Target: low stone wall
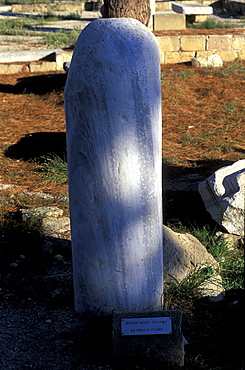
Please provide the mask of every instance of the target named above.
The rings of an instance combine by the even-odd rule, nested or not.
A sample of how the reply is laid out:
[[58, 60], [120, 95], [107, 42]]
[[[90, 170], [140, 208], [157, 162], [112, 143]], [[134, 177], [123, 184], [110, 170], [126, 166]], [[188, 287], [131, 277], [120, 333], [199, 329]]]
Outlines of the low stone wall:
[[[190, 62], [192, 58], [208, 56], [212, 54], [218, 54], [224, 62], [231, 62], [238, 58], [238, 59], [245, 60], [245, 31], [241, 30], [237, 31], [233, 30], [225, 30], [222, 34], [218, 34], [217, 30], [192, 30], [177, 31], [160, 31], [154, 32], [159, 47], [161, 64], [174, 64], [186, 62]], [[63, 51], [59, 53], [53, 53], [46, 61], [42, 60], [34, 62], [14, 62], [10, 63], [4, 62], [0, 63], [0, 74], [9, 74], [23, 72], [23, 71], [30, 72], [59, 71], [63, 70], [63, 63], [71, 61], [72, 52], [65, 52]], [[227, 31], [227, 35], [223, 33]]]
[[15, 13], [33, 13], [31, 12], [38, 13], [46, 13], [56, 11], [63, 11], [78, 12], [82, 12], [84, 9], [84, 3], [74, 2], [53, 2], [55, 3], [43, 4], [13, 4], [12, 7], [12, 12]]
[[235, 34], [229, 34], [228, 30], [226, 34], [219, 35], [215, 34], [208, 34], [206, 29], [205, 34], [179, 35], [160, 35], [155, 33], [160, 52], [161, 62], [163, 64], [173, 64], [187, 62], [191, 61], [191, 58], [208, 56], [215, 53], [219, 55], [224, 62], [230, 62], [238, 58], [244, 60], [245, 58], [245, 30]]

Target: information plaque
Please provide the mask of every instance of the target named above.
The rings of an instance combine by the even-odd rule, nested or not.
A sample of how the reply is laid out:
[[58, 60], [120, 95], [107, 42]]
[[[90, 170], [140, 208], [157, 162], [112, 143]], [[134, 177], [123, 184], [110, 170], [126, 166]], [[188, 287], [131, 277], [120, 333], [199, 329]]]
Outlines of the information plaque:
[[125, 318], [121, 319], [121, 332], [122, 336], [131, 335], [148, 335], [171, 334], [172, 332], [172, 324], [171, 317], [151, 317], [149, 318]]

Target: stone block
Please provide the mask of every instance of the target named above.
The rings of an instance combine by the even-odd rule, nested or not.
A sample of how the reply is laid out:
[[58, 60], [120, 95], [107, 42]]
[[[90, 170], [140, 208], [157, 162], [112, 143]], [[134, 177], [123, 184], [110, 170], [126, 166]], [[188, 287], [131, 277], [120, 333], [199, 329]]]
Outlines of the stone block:
[[198, 23], [205, 22], [209, 17], [209, 15], [195, 15], [195, 22]]
[[56, 62], [52, 62], [44, 61], [46, 62], [30, 63], [29, 68], [31, 73], [36, 72], [43, 72], [56, 71]]
[[231, 43], [232, 48], [236, 50], [238, 50], [245, 49], [245, 35], [233, 35]]
[[23, 72], [27, 72], [28, 71], [28, 67], [27, 65], [19, 64], [0, 64], [0, 74], [11, 74]]
[[205, 50], [206, 51], [197, 51], [195, 57], [198, 58], [203, 57], [207, 57], [215, 53], [210, 50], [209, 51]]
[[233, 61], [238, 57], [238, 53], [234, 51], [230, 50], [231, 51], [219, 51], [218, 54], [224, 62], [229, 62]]
[[240, 50], [242, 51], [238, 52], [238, 58], [242, 60], [245, 60], [245, 50]]
[[73, 53], [71, 52], [60, 50], [56, 50], [56, 51], [46, 56], [43, 60], [56, 62], [56, 67], [57, 71], [63, 70], [64, 66], [64, 63], [69, 62], [71, 62], [71, 60]]
[[182, 51], [190, 51], [205, 50], [205, 36], [203, 35], [193, 35], [191, 36], [182, 36], [180, 40], [180, 46]]
[[25, 62], [30, 61], [45, 60], [49, 60], [54, 61], [54, 59], [48, 59], [49, 55], [54, 53], [55, 52], [62, 51], [62, 49], [40, 49], [36, 50], [24, 50], [10, 51], [6, 51], [0, 52], [0, 63], [21, 62], [21, 61]]
[[168, 51], [179, 51], [180, 47], [179, 41], [179, 37], [177, 36], [160, 36], [156, 38], [159, 48], [160, 53], [161, 52]]
[[165, 55], [165, 64], [171, 64], [182, 63], [191, 61], [191, 59], [195, 57], [195, 53], [194, 51], [192, 52], [166, 52]]
[[178, 13], [184, 14], [187, 15], [198, 15], [213, 14], [213, 9], [211, 6], [207, 6], [202, 4], [190, 4], [176, 3], [172, 3], [172, 10]]
[[232, 36], [230, 35], [210, 35], [207, 40], [207, 50], [230, 50], [231, 48], [231, 42]]
[[153, 19], [153, 23], [154, 31], [161, 30], [177, 30], [186, 29], [186, 24], [185, 15], [181, 14], [178, 14], [171, 11], [168, 11], [164, 12], [159, 12], [154, 15]]
[[164, 64], [165, 62], [165, 53], [164, 52], [160, 52], [160, 64]]
[[[160, 311], [123, 312], [117, 312], [113, 313], [112, 322], [113, 334], [112, 332], [113, 350], [113, 354], [115, 365], [120, 364], [124, 369], [133, 368], [163, 368], [161, 369], [172, 367], [175, 369], [184, 366], [184, 348], [185, 340], [182, 334], [181, 330], [182, 312], [177, 310], [171, 311], [158, 310]], [[126, 318], [150, 318], [152, 317], [171, 317], [172, 325], [172, 334], [148, 335], [122, 335], [121, 328], [121, 319]]]
[[158, 1], [156, 0], [155, 5], [155, 11], [159, 12], [160, 11], [167, 11], [171, 10], [171, 2], [167, 1]]

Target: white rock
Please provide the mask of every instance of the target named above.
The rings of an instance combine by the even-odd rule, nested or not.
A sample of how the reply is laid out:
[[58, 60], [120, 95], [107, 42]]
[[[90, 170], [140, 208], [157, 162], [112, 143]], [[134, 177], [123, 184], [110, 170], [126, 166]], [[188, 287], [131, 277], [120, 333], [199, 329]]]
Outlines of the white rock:
[[6, 190], [11, 188], [15, 186], [14, 185], [8, 184], [0, 184], [0, 190]]
[[[175, 278], [179, 283], [198, 268], [211, 266], [216, 269], [219, 265], [218, 263], [211, 254], [207, 252], [206, 248], [193, 236], [187, 233], [183, 234], [174, 232], [163, 224], [163, 240], [164, 262], [164, 278], [166, 282], [171, 277]], [[217, 300], [222, 299], [222, 297], [224, 290], [222, 286], [222, 280], [219, 274], [215, 274], [213, 277], [203, 284], [202, 289], [202, 295], [212, 297], [213, 300]]]
[[229, 166], [220, 169], [204, 181], [200, 183], [198, 189], [207, 210], [215, 221], [220, 225], [226, 229], [229, 233], [239, 235], [244, 235], [244, 216], [245, 218], [244, 207], [245, 181], [245, 160], [240, 160]]
[[191, 60], [192, 64], [192, 66], [197, 67], [221, 67], [223, 66], [223, 62], [221, 58], [218, 54], [214, 54], [204, 57], [200, 57], [194, 58]]
[[58, 217], [63, 215], [63, 210], [55, 206], [51, 207], [52, 206], [47, 206], [45, 207], [41, 207], [26, 209], [21, 209], [20, 211], [22, 215], [22, 219], [25, 220], [29, 217], [32, 216], [54, 217]]

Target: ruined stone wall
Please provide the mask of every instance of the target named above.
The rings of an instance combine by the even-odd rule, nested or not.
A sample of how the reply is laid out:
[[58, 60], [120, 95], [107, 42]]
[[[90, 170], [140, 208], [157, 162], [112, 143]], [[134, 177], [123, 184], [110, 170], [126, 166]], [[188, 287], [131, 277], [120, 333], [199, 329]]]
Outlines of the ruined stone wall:
[[241, 30], [241, 34], [211, 35], [196, 35], [156, 36], [160, 52], [161, 60], [161, 64], [173, 64], [191, 61], [192, 58], [197, 57], [204, 57], [216, 53], [221, 57], [224, 62], [230, 62], [238, 58], [244, 60], [245, 58], [245, 32]]

